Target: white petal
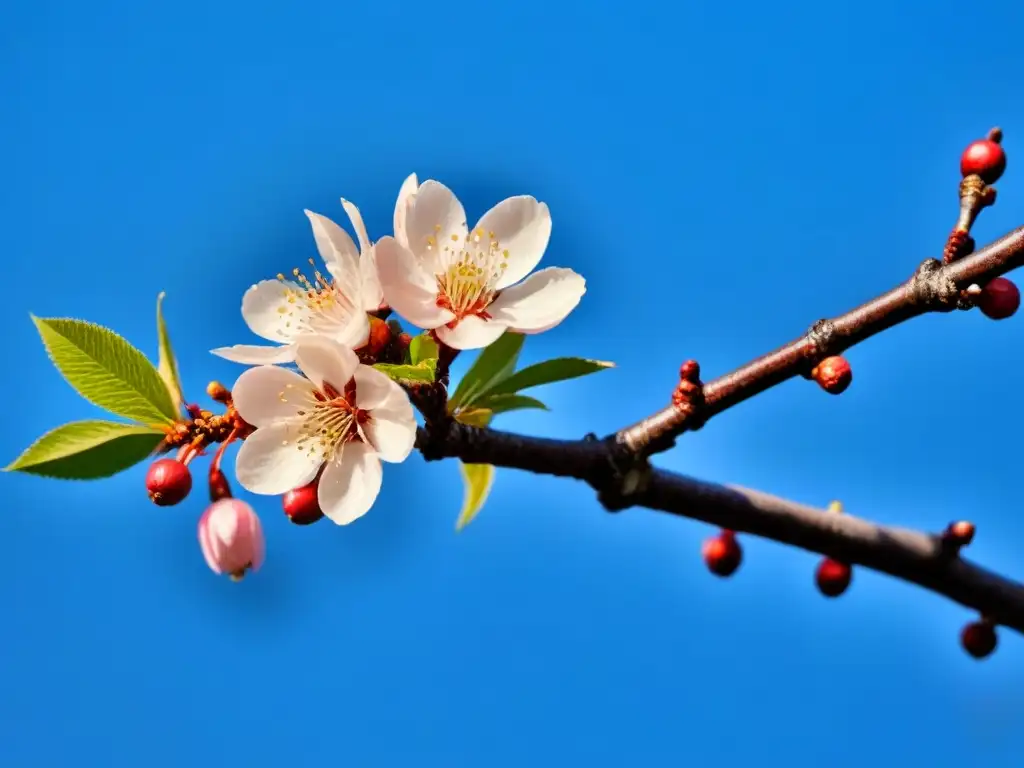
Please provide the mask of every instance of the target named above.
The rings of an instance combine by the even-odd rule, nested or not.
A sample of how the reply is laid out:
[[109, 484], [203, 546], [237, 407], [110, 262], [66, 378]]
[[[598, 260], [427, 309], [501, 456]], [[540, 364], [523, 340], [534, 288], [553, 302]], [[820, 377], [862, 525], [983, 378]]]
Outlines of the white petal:
[[[446, 186], [434, 180], [427, 180], [418, 189], [412, 200], [407, 216], [406, 229], [409, 249], [418, 256], [432, 261], [439, 248], [456, 240], [464, 242], [467, 235], [466, 216], [462, 204]], [[427, 251], [427, 245], [431, 245], [431, 249]]]
[[414, 172], [405, 179], [399, 191], [394, 213], [394, 236], [398, 242], [408, 249], [409, 246], [406, 227], [408, 209], [418, 188], [418, 179]]
[[248, 423], [258, 428], [297, 416], [297, 412], [312, 402], [313, 385], [307, 379], [292, 371], [272, 365], [264, 365], [247, 370], [240, 375], [232, 389], [233, 402], [239, 414]]
[[300, 422], [284, 420], [258, 429], [244, 440], [236, 457], [236, 478], [245, 489], [255, 494], [268, 495], [278, 495], [310, 483], [315, 477], [322, 460], [318, 452], [310, 452], [305, 444], [300, 446], [297, 441], [302, 434]]
[[354, 349], [359, 349], [367, 343], [370, 330], [369, 322], [365, 312], [361, 307], [350, 312], [344, 310], [332, 311], [332, 307], [328, 307], [324, 313], [313, 315], [308, 326], [303, 332], [307, 335], [313, 335], [327, 337], [347, 347]]
[[[378, 408], [400, 408], [403, 402], [408, 404], [409, 400], [404, 390], [395, 382], [385, 374], [367, 365], [359, 365], [354, 374], [356, 386], [356, 407], [365, 410], [372, 410]], [[411, 403], [409, 405], [411, 414]]]
[[371, 508], [379, 493], [382, 481], [382, 467], [379, 458], [372, 448], [364, 443], [357, 442], [346, 444], [337, 459], [327, 464], [318, 484], [318, 500], [324, 515], [339, 525], [345, 525], [361, 517]]
[[413, 450], [417, 427], [411, 403], [405, 393], [399, 388], [401, 400], [373, 409], [370, 414], [371, 418], [362, 427], [365, 435], [384, 461], [395, 463], [404, 461]]
[[303, 289], [296, 283], [277, 280], [265, 280], [254, 285], [245, 292], [242, 302], [242, 312], [243, 318], [251, 330], [258, 335], [271, 341], [288, 342], [292, 340], [295, 334], [290, 328], [299, 327], [309, 320], [310, 311], [305, 303], [293, 301], [289, 304], [289, 298], [294, 296], [295, 292], [304, 293]]
[[236, 345], [229, 347], [216, 348], [210, 351], [214, 355], [233, 362], [249, 365], [269, 365], [287, 363], [294, 361], [294, 344], [287, 344], [283, 346], [273, 347], [254, 345]]
[[359, 306], [367, 312], [378, 310], [383, 302], [382, 292], [377, 272], [374, 250], [362, 217], [357, 207], [349, 201], [342, 199], [341, 203], [349, 218], [357, 235], [360, 250], [359, 263], [360, 280], [361, 286]]
[[524, 333], [537, 333], [552, 328], [563, 320], [579, 303], [586, 290], [584, 278], [570, 269], [552, 267], [537, 272], [521, 283], [505, 290], [486, 310], [494, 320], [505, 324], [514, 331]]
[[362, 286], [361, 292], [363, 309], [368, 312], [376, 311], [384, 305], [383, 292], [377, 270], [375, 249], [372, 247], [361, 255], [359, 264]]
[[475, 230], [483, 230], [485, 237], [493, 232], [501, 250], [508, 251], [507, 266], [495, 287], [499, 290], [518, 282], [530, 274], [541, 260], [550, 239], [552, 222], [548, 207], [531, 196], [518, 196], [506, 199], [489, 210], [480, 220]]
[[442, 342], [455, 349], [465, 350], [482, 348], [488, 346], [504, 333], [508, 326], [506, 322], [495, 320], [485, 320], [476, 316], [468, 316], [459, 321], [453, 330], [444, 325], [436, 329], [436, 333]]
[[326, 266], [341, 291], [353, 301], [359, 296], [360, 285], [359, 281], [358, 254], [352, 238], [337, 224], [330, 219], [314, 212], [305, 209], [306, 214], [310, 221], [318, 251]]
[[296, 343], [296, 363], [305, 376], [318, 388], [323, 392], [324, 384], [328, 384], [340, 393], [352, 378], [359, 363], [356, 355], [350, 348], [324, 337], [302, 337]]
[[428, 273], [414, 255], [391, 237], [383, 237], [375, 246], [378, 272], [382, 286], [385, 301], [400, 315], [416, 326], [426, 329], [436, 328], [454, 319], [454, 315], [451, 311], [437, 307], [437, 285], [435, 277]]
[[352, 203], [341, 197], [341, 202], [342, 206], [349, 218], [358, 239], [360, 255], [364, 255], [371, 247], [371, 242], [359, 209]]

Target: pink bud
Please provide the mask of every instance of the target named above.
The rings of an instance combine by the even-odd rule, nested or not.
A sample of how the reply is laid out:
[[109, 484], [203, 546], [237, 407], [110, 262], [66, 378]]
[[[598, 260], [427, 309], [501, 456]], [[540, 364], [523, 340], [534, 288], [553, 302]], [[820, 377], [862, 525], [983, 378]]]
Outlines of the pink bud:
[[265, 548], [264, 537], [259, 519], [250, 505], [236, 498], [225, 498], [211, 504], [204, 512], [198, 524], [198, 537], [204, 557], [209, 567], [217, 574], [227, 574], [234, 580], [240, 580], [248, 569], [257, 570], [264, 560]]

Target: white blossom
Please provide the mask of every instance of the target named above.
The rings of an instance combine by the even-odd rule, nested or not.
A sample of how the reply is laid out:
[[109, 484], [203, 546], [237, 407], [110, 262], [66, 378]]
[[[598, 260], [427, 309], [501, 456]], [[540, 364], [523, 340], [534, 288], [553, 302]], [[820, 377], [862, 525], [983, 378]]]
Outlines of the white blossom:
[[251, 368], [242, 374], [231, 391], [240, 417], [257, 428], [242, 444], [236, 459], [236, 477], [241, 485], [255, 494], [278, 495], [311, 483], [319, 474], [318, 501], [323, 514], [338, 524], [347, 524], [365, 514], [372, 506], [382, 486], [382, 462], [403, 462], [414, 448], [416, 427], [412, 406], [405, 391], [383, 373], [359, 363], [354, 351], [324, 336], [302, 336], [295, 343], [295, 361], [302, 375], [281, 367], [268, 365]]
[[359, 240], [359, 250], [348, 233], [332, 220], [306, 209], [317, 248], [326, 268], [326, 274], [317, 269], [314, 260], [308, 260], [314, 271], [307, 277], [298, 267], [288, 276], [279, 273], [276, 280], [264, 280], [251, 287], [243, 296], [242, 315], [249, 328], [257, 335], [281, 346], [238, 345], [214, 349], [211, 353], [235, 362], [247, 364], [268, 364], [292, 362], [295, 358], [295, 340], [304, 334], [324, 335], [356, 350], [366, 344], [369, 333], [368, 312], [378, 309], [382, 303], [382, 292], [377, 273], [373, 247], [357, 206], [343, 199], [342, 206], [348, 215]]
[[467, 228], [464, 208], [449, 188], [431, 179], [418, 186], [414, 174], [403, 185], [395, 213], [395, 236], [382, 238], [375, 246], [377, 265], [385, 302], [410, 322], [424, 329], [435, 330], [441, 341], [455, 349], [483, 348], [497, 339], [506, 329], [527, 334], [538, 333], [558, 325], [577, 306], [585, 291], [585, 279], [570, 269], [552, 267], [532, 272], [542, 258], [550, 237], [552, 224], [548, 206], [527, 195], [508, 198], [488, 211], [471, 231]]

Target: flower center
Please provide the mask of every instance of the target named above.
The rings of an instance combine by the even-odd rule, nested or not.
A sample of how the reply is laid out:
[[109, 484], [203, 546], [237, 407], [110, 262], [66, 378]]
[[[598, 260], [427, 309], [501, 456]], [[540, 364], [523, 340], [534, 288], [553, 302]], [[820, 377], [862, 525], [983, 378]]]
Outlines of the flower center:
[[[451, 234], [449, 242], [438, 244], [435, 237], [428, 237], [427, 250], [437, 253], [437, 306], [451, 311], [456, 317], [452, 325], [469, 315], [490, 319], [486, 309], [498, 295], [495, 286], [507, 267], [509, 252], [502, 248], [494, 232], [485, 233], [483, 229], [477, 228], [463, 240], [456, 234]], [[441, 226], [436, 226], [434, 231], [439, 231]]]
[[356, 311], [353, 301], [337, 285], [335, 280], [319, 271], [311, 257], [308, 262], [313, 268], [313, 278], [308, 278], [298, 267], [292, 270], [290, 280], [280, 272], [276, 277], [285, 287], [285, 302], [277, 307], [277, 312], [281, 315], [286, 331], [293, 334], [305, 332], [326, 332], [340, 324], [345, 324]]
[[[341, 392], [326, 382], [321, 390], [314, 390], [308, 399], [305, 407], [296, 413], [300, 418], [300, 435], [295, 441], [295, 447], [311, 456], [319, 456], [322, 462], [330, 461], [343, 450], [345, 444], [352, 442], [368, 442], [362, 428], [371, 418], [370, 412], [356, 407], [356, 383], [352, 379]], [[287, 392], [282, 392], [280, 396], [283, 402], [287, 402]]]

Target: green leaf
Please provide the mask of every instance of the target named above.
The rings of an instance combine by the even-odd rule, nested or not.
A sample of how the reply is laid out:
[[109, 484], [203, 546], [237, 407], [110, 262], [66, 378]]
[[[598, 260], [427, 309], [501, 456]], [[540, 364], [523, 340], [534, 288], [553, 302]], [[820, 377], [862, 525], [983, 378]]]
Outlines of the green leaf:
[[88, 401], [113, 413], [140, 423], [152, 425], [171, 422], [179, 415], [159, 373], [145, 355], [113, 331], [89, 322], [63, 318], [39, 318], [31, 316], [52, 361], [72, 387]]
[[456, 524], [456, 530], [460, 531], [474, 519], [487, 499], [493, 482], [495, 471], [494, 466], [487, 464], [466, 464], [459, 462], [465, 486], [463, 506]]
[[529, 409], [549, 410], [544, 403], [532, 397], [515, 394], [489, 394], [474, 403], [474, 408], [486, 409], [491, 411], [494, 415], [516, 410]]
[[473, 408], [461, 409], [454, 414], [454, 419], [458, 422], [471, 426], [481, 428], [487, 427], [494, 415], [490, 409], [471, 407]]
[[65, 424], [43, 435], [4, 469], [56, 478], [85, 480], [109, 477], [146, 459], [163, 440], [165, 434], [161, 430], [144, 426], [97, 420], [89, 420]]
[[415, 365], [409, 364], [393, 364], [379, 363], [372, 366], [376, 369], [387, 375], [393, 380], [401, 384], [421, 384], [435, 382], [437, 359], [433, 359], [426, 359]]
[[549, 360], [529, 366], [505, 378], [490, 389], [490, 395], [515, 393], [531, 387], [572, 379], [615, 367], [615, 363], [588, 359], [567, 357]]
[[182, 404], [183, 400], [179, 373], [177, 363], [166, 326], [162, 310], [162, 303], [166, 292], [160, 292], [157, 299], [157, 325], [159, 349], [158, 364], [158, 371], [165, 384], [172, 401], [176, 405]]
[[439, 355], [438, 345], [434, 339], [428, 334], [421, 334], [411, 339], [409, 347], [410, 360], [411, 364], [415, 365], [429, 359], [437, 359]]
[[493, 387], [511, 374], [517, 364], [519, 355], [525, 339], [524, 335], [506, 331], [503, 335], [483, 350], [461, 380], [449, 402], [450, 409], [472, 405], [480, 397], [490, 392]]

